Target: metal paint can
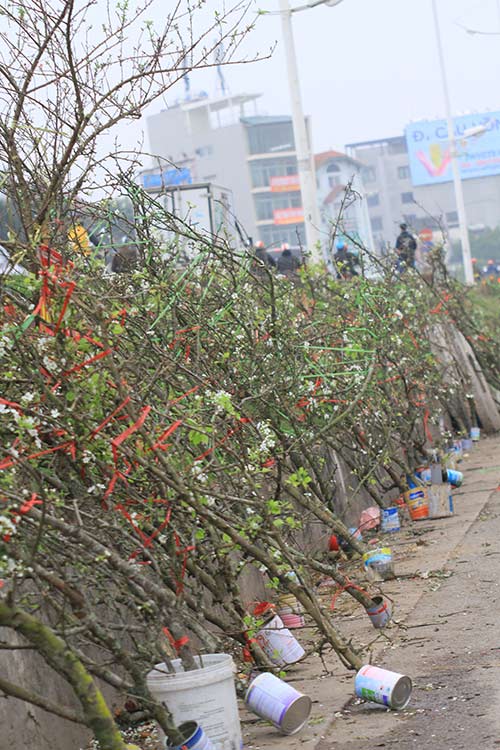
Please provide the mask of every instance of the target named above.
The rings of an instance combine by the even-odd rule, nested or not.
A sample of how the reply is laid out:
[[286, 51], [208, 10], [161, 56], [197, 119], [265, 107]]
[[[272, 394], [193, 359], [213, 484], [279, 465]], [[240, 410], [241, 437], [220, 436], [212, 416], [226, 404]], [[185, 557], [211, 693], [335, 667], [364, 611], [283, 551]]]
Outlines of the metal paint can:
[[245, 703], [250, 710], [270, 722], [281, 732], [286, 735], [291, 735], [296, 733], [304, 726], [308, 719], [312, 708], [312, 700], [294, 688], [271, 673], [262, 673], [252, 681], [245, 695]]
[[355, 691], [357, 696], [383, 705], [396, 710], [403, 709], [408, 703], [410, 699], [412, 690], [412, 683], [410, 678], [404, 675], [370, 665], [365, 665], [358, 672], [355, 679]]
[[470, 432], [470, 436], [473, 442], [476, 442], [480, 440], [480, 428], [478, 427], [472, 427]]
[[363, 554], [363, 562], [365, 570], [372, 578], [376, 578], [378, 574], [384, 581], [395, 578], [391, 548], [386, 547], [380, 547]]
[[268, 657], [276, 666], [282, 666], [295, 663], [305, 656], [305, 651], [290, 631], [285, 627], [283, 622], [279, 616], [275, 615], [260, 629], [256, 636], [257, 641]]
[[397, 506], [383, 509], [382, 510], [381, 527], [381, 531], [389, 533], [400, 531], [400, 524], [398, 510]]
[[168, 738], [165, 739], [165, 746], [166, 750], [196, 750], [214, 750], [211, 740], [206, 736], [203, 730], [196, 721], [193, 721], [183, 723], [179, 726], [179, 730], [185, 738], [181, 745], [174, 746], [170, 744]]
[[382, 629], [391, 619], [391, 606], [384, 600], [382, 596], [376, 596], [372, 598], [373, 606], [366, 609], [366, 611], [373, 625], [377, 629]]
[[464, 476], [462, 472], [454, 470], [447, 469], [447, 480], [452, 486], [456, 487], [460, 487], [463, 481]]
[[278, 599], [278, 607], [277, 614], [281, 619], [285, 627], [289, 629], [300, 628], [305, 626], [305, 620], [303, 616], [303, 608], [294, 595], [290, 594], [283, 594]]
[[409, 509], [411, 520], [422, 520], [428, 518], [429, 514], [427, 491], [427, 487], [418, 487], [420, 488], [411, 489], [404, 494], [406, 503]]

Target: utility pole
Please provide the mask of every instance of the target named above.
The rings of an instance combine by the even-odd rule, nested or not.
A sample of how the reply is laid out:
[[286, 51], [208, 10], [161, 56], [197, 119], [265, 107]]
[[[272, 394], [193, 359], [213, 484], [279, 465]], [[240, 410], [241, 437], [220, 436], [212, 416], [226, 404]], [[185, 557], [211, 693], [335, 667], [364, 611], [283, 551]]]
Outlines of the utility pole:
[[458, 217], [465, 279], [465, 284], [474, 285], [474, 276], [471, 258], [471, 254], [462, 181], [460, 173], [460, 166], [458, 161], [457, 146], [452, 115], [441, 36], [436, 0], [432, 0], [432, 6], [441, 74], [446, 114], [449, 144], [456, 204]]
[[292, 25], [292, 11], [289, 4], [289, 0], [280, 0], [280, 12], [290, 92], [293, 128], [301, 190], [301, 194], [306, 234], [306, 244], [314, 262], [323, 260], [320, 245], [320, 225], [315, 172], [302, 105], [296, 56]]

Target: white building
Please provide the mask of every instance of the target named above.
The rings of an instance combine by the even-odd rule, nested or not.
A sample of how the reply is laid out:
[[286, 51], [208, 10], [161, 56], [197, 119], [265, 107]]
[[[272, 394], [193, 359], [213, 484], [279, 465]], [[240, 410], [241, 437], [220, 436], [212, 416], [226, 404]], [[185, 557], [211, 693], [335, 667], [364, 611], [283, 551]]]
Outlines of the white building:
[[347, 155], [337, 151], [330, 150], [315, 155], [315, 160], [318, 200], [322, 225], [322, 241], [327, 253], [335, 250], [332, 246], [333, 238], [343, 237], [348, 242], [354, 240], [371, 252], [373, 251], [373, 242], [371, 230], [370, 219], [361, 176], [362, 165], [358, 161]]

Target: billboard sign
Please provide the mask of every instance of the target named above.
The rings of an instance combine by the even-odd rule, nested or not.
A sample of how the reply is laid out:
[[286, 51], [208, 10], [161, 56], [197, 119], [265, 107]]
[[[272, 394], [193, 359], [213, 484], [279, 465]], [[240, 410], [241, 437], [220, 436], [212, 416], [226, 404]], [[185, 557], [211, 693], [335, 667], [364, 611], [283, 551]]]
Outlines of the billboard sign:
[[192, 177], [190, 169], [186, 168], [180, 169], [171, 169], [161, 172], [142, 175], [142, 185], [144, 189], [154, 189], [169, 186], [192, 184]]
[[[473, 114], [454, 118], [455, 135], [457, 140], [458, 161], [462, 179], [467, 179], [500, 174], [500, 111], [491, 113]], [[447, 125], [445, 119], [435, 121], [421, 121], [408, 125], [405, 131], [412, 182], [414, 186], [437, 184], [453, 180]], [[487, 129], [479, 135], [466, 137], [466, 132], [474, 128], [479, 129], [483, 126]]]
[[274, 225], [282, 225], [300, 223], [304, 221], [304, 215], [302, 206], [294, 208], [276, 209], [273, 212]]
[[270, 178], [270, 186], [271, 192], [275, 192], [300, 191], [300, 182], [299, 177], [296, 173], [295, 175], [275, 176]]

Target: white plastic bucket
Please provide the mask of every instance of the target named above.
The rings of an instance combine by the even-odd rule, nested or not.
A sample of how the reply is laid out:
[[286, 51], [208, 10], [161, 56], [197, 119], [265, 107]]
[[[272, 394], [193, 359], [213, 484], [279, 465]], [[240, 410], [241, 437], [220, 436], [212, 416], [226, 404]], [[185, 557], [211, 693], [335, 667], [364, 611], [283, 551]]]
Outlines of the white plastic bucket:
[[472, 427], [470, 431], [470, 436], [473, 442], [476, 442], [480, 440], [480, 428], [478, 427]]
[[175, 746], [168, 744], [168, 740], [165, 740], [165, 746], [166, 750], [213, 750], [213, 745], [198, 723], [194, 721], [190, 721], [183, 724], [179, 727], [179, 731], [183, 734], [185, 738], [180, 746]]
[[147, 685], [155, 699], [165, 703], [177, 724], [195, 720], [201, 725], [216, 750], [240, 750], [242, 741], [234, 679], [235, 666], [230, 655], [218, 653], [202, 656], [203, 668], [198, 657], [194, 660], [200, 665], [200, 669], [184, 672], [180, 658], [171, 661], [176, 673], [169, 673], [164, 663], [159, 663], [147, 676]]
[[270, 673], [262, 673], [252, 681], [245, 696], [245, 702], [248, 708], [259, 716], [269, 721], [280, 731], [287, 736], [299, 731], [307, 721], [311, 712], [312, 702], [310, 698], [302, 694], [290, 685]]
[[276, 615], [263, 626], [256, 636], [257, 641], [270, 660], [277, 666], [283, 666], [297, 662], [305, 655], [305, 651], [290, 631], [285, 627], [280, 617]]
[[395, 532], [400, 531], [400, 525], [398, 509], [397, 507], [391, 507], [382, 509], [381, 528], [381, 532], [391, 533]]
[[387, 670], [369, 665], [365, 665], [358, 672], [355, 679], [355, 691], [357, 696], [386, 706], [397, 710], [402, 709], [407, 705], [410, 699], [412, 688], [412, 683], [409, 677]]

